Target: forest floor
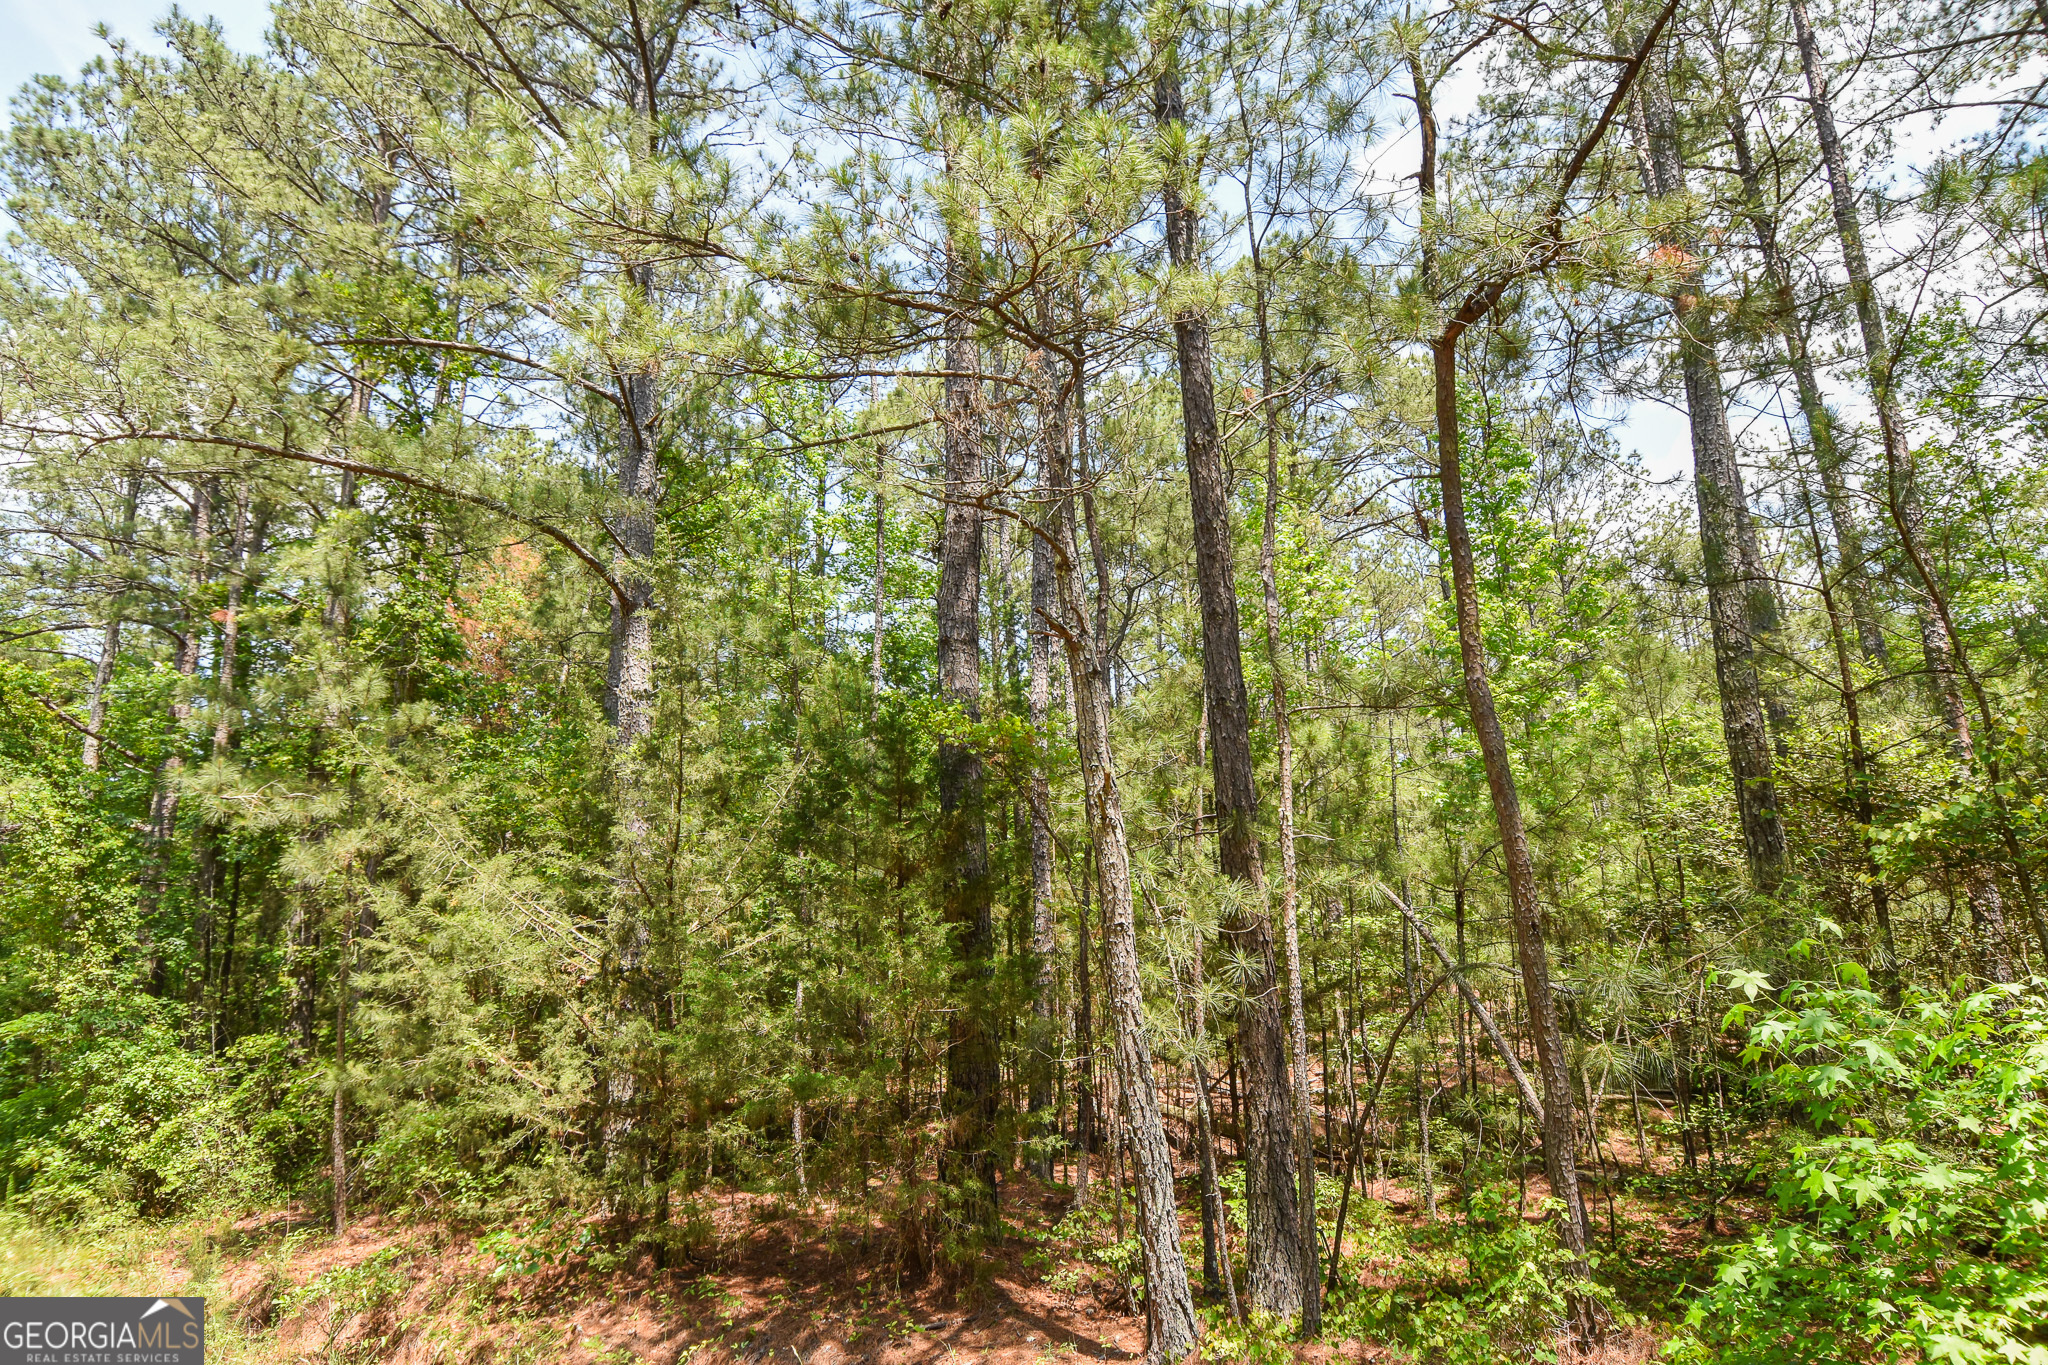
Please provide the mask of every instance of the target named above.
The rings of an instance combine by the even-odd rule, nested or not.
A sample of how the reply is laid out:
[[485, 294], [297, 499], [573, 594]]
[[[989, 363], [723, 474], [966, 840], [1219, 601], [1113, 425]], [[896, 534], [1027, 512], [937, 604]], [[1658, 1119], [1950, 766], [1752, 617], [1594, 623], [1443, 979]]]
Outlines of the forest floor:
[[[1006, 1238], [978, 1254], [965, 1283], [905, 1275], [894, 1229], [821, 1201], [799, 1212], [775, 1197], [723, 1191], [702, 1201], [676, 1266], [658, 1268], [651, 1253], [607, 1251], [595, 1221], [485, 1228], [370, 1214], [337, 1237], [299, 1209], [222, 1222], [124, 1226], [83, 1237], [40, 1232], [24, 1224], [0, 1225], [0, 1293], [190, 1293], [208, 1298], [209, 1361], [238, 1365], [352, 1361], [416, 1365], [488, 1362], [577, 1365], [931, 1365], [974, 1360], [1006, 1365], [1141, 1358], [1145, 1326], [1101, 1257], [1110, 1209], [1071, 1219], [1069, 1189], [1014, 1179], [1005, 1193]], [[1676, 1290], [1705, 1271], [1703, 1220], [1655, 1197], [1655, 1171], [1620, 1198], [1613, 1222], [1604, 1198], [1595, 1198], [1595, 1222], [1615, 1239], [1602, 1275], [1624, 1281], [1633, 1321], [1592, 1360], [1621, 1365], [1653, 1359], [1675, 1318]], [[1376, 1261], [1373, 1249], [1430, 1239], [1415, 1192], [1383, 1181], [1356, 1232], [1347, 1272], [1364, 1285], [1413, 1290], [1419, 1260], [1405, 1252]], [[1257, 1357], [1312, 1362], [1408, 1360], [1412, 1354], [1370, 1334], [1339, 1334], [1306, 1346], [1268, 1337]], [[1735, 1202], [1722, 1205], [1724, 1235], [1754, 1214]], [[1200, 1255], [1193, 1208], [1183, 1210], [1188, 1253]], [[1540, 1217], [1541, 1181], [1526, 1191], [1525, 1219]], [[1443, 1190], [1446, 1223], [1455, 1216], [1455, 1193]], [[1242, 1345], [1210, 1359], [1249, 1357]]]

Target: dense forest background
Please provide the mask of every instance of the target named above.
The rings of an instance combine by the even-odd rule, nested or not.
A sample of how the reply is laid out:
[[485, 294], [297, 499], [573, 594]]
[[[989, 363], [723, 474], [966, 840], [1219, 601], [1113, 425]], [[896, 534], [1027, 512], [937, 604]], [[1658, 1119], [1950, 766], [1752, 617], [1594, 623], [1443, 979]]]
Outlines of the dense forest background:
[[[658, 1265], [689, 1256], [703, 1200], [735, 1188], [879, 1219], [899, 1273], [972, 1289], [1019, 1189], [1059, 1189], [1145, 1315], [1151, 1355], [1179, 1360], [1203, 1332], [1368, 1333], [1432, 1358], [1503, 1359], [1597, 1344], [1662, 1294], [1671, 1351], [1699, 1359], [2047, 1360], [2048, 725], [2048, 157], [2040, 150], [2048, 12], [2009, 0], [1455, 5], [655, 0], [283, 0], [260, 57], [189, 16], [16, 95], [1, 171], [9, 221], [0, 303], [0, 1159], [9, 1203], [51, 1228], [297, 1205], [341, 1230], [365, 1211], [524, 1224], [564, 1212]], [[1653, 1196], [1713, 1248], [1681, 1264], [1629, 1239], [1616, 1197]], [[1656, 409], [1683, 419], [1690, 469], [1653, 479], [1612, 428]], [[1414, 1192], [1403, 1276], [1361, 1276], [1357, 1257], [1389, 1254], [1388, 1182]]]

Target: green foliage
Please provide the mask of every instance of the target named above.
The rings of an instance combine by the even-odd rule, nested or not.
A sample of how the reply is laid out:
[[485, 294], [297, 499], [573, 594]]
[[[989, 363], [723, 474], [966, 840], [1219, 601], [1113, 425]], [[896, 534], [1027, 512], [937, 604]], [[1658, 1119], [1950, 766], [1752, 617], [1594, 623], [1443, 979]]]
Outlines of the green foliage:
[[2037, 984], [1955, 996], [1917, 996], [1893, 1014], [1868, 990], [1811, 985], [1788, 989], [1781, 1003], [1758, 1007], [1740, 1002], [1729, 1015], [1746, 1033], [1745, 1061], [1769, 1067], [1758, 1084], [1793, 1120], [1768, 1174], [1783, 1219], [1731, 1253], [1687, 1316], [1688, 1335], [1673, 1347], [1678, 1358], [1744, 1362], [1858, 1360], [1957, 1362], [2048, 1361], [2040, 1324], [2048, 1320], [2048, 1109], [2040, 1095], [2048, 1074], [2048, 1000]]
[[1587, 1293], [1612, 1315], [1620, 1308], [1611, 1290], [1581, 1281], [1572, 1268], [1575, 1259], [1555, 1235], [1561, 1206], [1553, 1204], [1542, 1221], [1525, 1218], [1513, 1187], [1488, 1184], [1473, 1190], [1470, 1216], [1408, 1231], [1366, 1212], [1353, 1256], [1358, 1274], [1348, 1275], [1326, 1309], [1325, 1322], [1333, 1331], [1395, 1342], [1424, 1359], [1475, 1365], [1500, 1360], [1554, 1361], [1570, 1317], [1569, 1296]]

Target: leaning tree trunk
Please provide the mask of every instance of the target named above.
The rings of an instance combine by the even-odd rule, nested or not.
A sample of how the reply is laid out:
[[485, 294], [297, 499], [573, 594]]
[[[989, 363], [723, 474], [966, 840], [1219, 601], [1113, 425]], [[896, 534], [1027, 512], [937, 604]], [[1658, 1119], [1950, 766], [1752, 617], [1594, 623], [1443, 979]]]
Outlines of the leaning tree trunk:
[[1110, 720], [1103, 651], [1098, 646], [1082, 586], [1072, 510], [1073, 476], [1063, 435], [1046, 443], [1049, 480], [1058, 495], [1050, 527], [1053, 574], [1060, 631], [1067, 654], [1088, 823], [1098, 863], [1108, 980], [1105, 991], [1113, 1032], [1113, 1056], [1134, 1179], [1146, 1294], [1148, 1361], [1178, 1362], [1196, 1349], [1198, 1327], [1181, 1246], [1171, 1156], [1164, 1132], [1144, 1015], [1134, 918], [1132, 878], [1123, 810], [1110, 747]]
[[[1968, 663], [1927, 548], [1924, 511], [1914, 458], [1893, 388], [1893, 360], [1880, 300], [1875, 291], [1845, 153], [1832, 114], [1831, 96], [1805, 0], [1791, 0], [1790, 8], [1830, 190], [1832, 209], [1866, 354], [1866, 366], [1886, 460], [1888, 512], [1923, 597], [1919, 620], [1923, 652], [1958, 766], [1968, 773], [1978, 762], [1961, 675]], [[1996, 879], [1980, 859], [1970, 859], [1962, 870], [1984, 974], [1994, 982], [2008, 982], [2014, 977], [2006, 941], [2003, 901]], [[1993, 769], [1991, 786], [2001, 834], [2020, 884], [2027, 912], [2044, 957], [2048, 957], [2048, 932]], [[1980, 689], [1976, 689], [1980, 717], [1988, 727], [1991, 718]]]
[[[1449, 330], [1435, 342], [1433, 359], [1438, 453], [1446, 546], [1450, 557], [1454, 606], [1467, 704], [1485, 769], [1497, 825], [1531, 1035], [1535, 1046], [1542, 1089], [1542, 1150], [1552, 1192], [1566, 1207], [1560, 1233], [1567, 1248], [1580, 1260], [1579, 1275], [1591, 1275], [1584, 1261], [1590, 1225], [1578, 1180], [1574, 1149], [1574, 1098], [1549, 968], [1532, 859], [1506, 743], [1491, 691], [1480, 624], [1475, 563], [1462, 500], [1456, 358], [1457, 332]], [[1574, 1295], [1575, 1329], [1582, 1338], [1596, 1337], [1601, 1329], [1597, 1306], [1584, 1295]]]
[[[1783, 880], [1788, 858], [1784, 828], [1776, 808], [1772, 744], [1757, 649], [1778, 627], [1777, 605], [1765, 575], [1725, 408], [1716, 347], [1704, 308], [1705, 290], [1694, 245], [1681, 230], [1669, 230], [1661, 245], [1683, 263], [1670, 296], [1677, 324], [1693, 446], [1700, 536], [1725, 741], [1748, 862], [1758, 886], [1771, 891]], [[1647, 125], [1648, 165], [1653, 193], [1664, 199], [1684, 193], [1684, 178], [1667, 80], [1659, 73], [1639, 86]]]
[[[949, 1126], [943, 1177], [959, 1188], [961, 1222], [978, 1229], [993, 1226], [997, 1216], [993, 1136], [999, 1081], [995, 1038], [986, 1021], [987, 978], [992, 964], [993, 934], [982, 759], [975, 745], [942, 738], [938, 756], [944, 912], [956, 955], [957, 1000], [949, 1022], [945, 1111]], [[980, 719], [979, 607], [983, 528], [981, 419], [977, 348], [971, 319], [958, 306], [945, 320], [944, 502], [940, 574], [936, 600], [937, 661], [942, 698], [974, 722]], [[951, 264], [956, 283], [965, 276], [966, 266], [956, 258]]]
[[[1210, 336], [1205, 317], [1183, 306], [1174, 321], [1202, 624], [1204, 685], [1208, 707], [1219, 860], [1225, 875], [1263, 894], [1263, 875], [1255, 829], [1257, 800], [1249, 737], [1249, 707], [1242, 666], [1229, 511], [1215, 411]], [[1238, 1045], [1245, 1062], [1248, 1114], [1245, 1135], [1249, 1294], [1253, 1307], [1288, 1317], [1301, 1312], [1308, 1293], [1301, 1276], [1306, 1257], [1295, 1178], [1293, 1105], [1274, 946], [1266, 916], [1233, 913], [1223, 926], [1223, 937], [1235, 956], [1250, 968], [1238, 1014]], [[1196, 269], [1196, 215], [1169, 177], [1163, 189], [1167, 245], [1175, 273]], [[1156, 114], [1162, 131], [1185, 121], [1179, 73], [1170, 64], [1156, 82]]]
[[1866, 663], [1883, 664], [1888, 660], [1888, 649], [1871, 596], [1868, 566], [1870, 550], [1847, 483], [1832, 414], [1825, 401], [1811, 353], [1807, 328], [1799, 313], [1790, 266], [1779, 243], [1777, 217], [1766, 205], [1761, 175], [1756, 165], [1746, 125], [1740, 118], [1731, 118], [1727, 123], [1747, 205], [1747, 211], [1770, 288], [1775, 325], [1783, 339], [1801, 413], [1806, 426], [1836, 546], [1841, 579], [1851, 606], [1859, 648]]

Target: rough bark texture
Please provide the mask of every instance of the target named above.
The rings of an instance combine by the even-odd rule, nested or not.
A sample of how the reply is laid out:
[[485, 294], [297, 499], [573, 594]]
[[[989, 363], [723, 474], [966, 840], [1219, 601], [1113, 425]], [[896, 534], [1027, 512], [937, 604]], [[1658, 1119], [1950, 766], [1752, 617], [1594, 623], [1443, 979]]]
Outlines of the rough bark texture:
[[[1262, 892], [1263, 876], [1256, 834], [1257, 796], [1249, 739], [1249, 705], [1243, 677], [1230, 518], [1215, 410], [1209, 328], [1199, 311], [1179, 309], [1174, 322], [1203, 634], [1204, 684], [1208, 707], [1219, 860], [1224, 874]], [[1249, 1296], [1254, 1307], [1290, 1317], [1303, 1310], [1303, 1251], [1294, 1155], [1295, 1133], [1280, 991], [1271, 931], [1263, 912], [1232, 916], [1223, 927], [1225, 942], [1252, 970], [1238, 1014], [1238, 1045], [1245, 1063]], [[1166, 241], [1177, 273], [1196, 268], [1196, 215], [1170, 176], [1163, 190]], [[1179, 73], [1169, 66], [1156, 84], [1156, 115], [1162, 130], [1184, 121]]]
[[[945, 916], [957, 956], [956, 983], [960, 997], [949, 1023], [945, 1109], [949, 1125], [944, 1176], [960, 1189], [962, 1221], [976, 1225], [992, 1224], [996, 1214], [996, 1173], [992, 1140], [999, 1084], [996, 1042], [984, 1019], [986, 980], [992, 963], [993, 935], [982, 756], [973, 745], [946, 738], [939, 745], [940, 846]], [[980, 575], [983, 537], [981, 420], [977, 349], [970, 319], [957, 311], [945, 321], [946, 380], [943, 437], [945, 477], [940, 576], [936, 599], [937, 659], [941, 696], [973, 722], [980, 718]]]
[[1256, 318], [1261, 370], [1266, 461], [1260, 569], [1273, 715], [1276, 732], [1282, 931], [1288, 983], [1288, 1020], [1299, 1171], [1299, 1202], [1303, 1337], [1317, 1336], [1321, 1328], [1321, 1300], [1315, 1206], [1315, 1158], [1298, 919], [1298, 890], [1293, 789], [1293, 749], [1285, 675], [1287, 659], [1280, 632], [1281, 610], [1276, 565], [1279, 474], [1277, 392], [1268, 313], [1268, 281], [1256, 237], [1251, 247], [1256, 285]]
[[240, 630], [242, 609], [252, 558], [261, 552], [267, 521], [263, 505], [251, 506], [248, 491], [244, 488], [238, 498], [228, 566], [228, 592], [221, 620], [221, 636], [216, 671], [212, 757], [223, 761], [231, 749], [240, 707]]
[[[1575, 1103], [1549, 970], [1533, 865], [1507, 747], [1490, 688], [1479, 618], [1476, 572], [1462, 498], [1456, 368], [1457, 328], [1437, 339], [1433, 356], [1439, 463], [1445, 536], [1449, 556], [1466, 700], [1484, 766], [1495, 813], [1531, 1035], [1536, 1049], [1544, 1115], [1541, 1126], [1543, 1157], [1552, 1192], [1568, 1209], [1561, 1233], [1567, 1248], [1583, 1257], [1588, 1243], [1589, 1222], [1577, 1175], [1574, 1147]], [[1575, 1305], [1580, 1336], [1596, 1336], [1600, 1328], [1592, 1302], [1580, 1298]]]
[[[1069, 569], [1059, 572], [1059, 599], [1067, 627], [1067, 666], [1073, 678], [1073, 705], [1081, 755], [1081, 783], [1102, 880], [1102, 930], [1109, 968], [1105, 991], [1115, 1040], [1112, 1047], [1139, 1216], [1139, 1237], [1145, 1265], [1145, 1355], [1152, 1361], [1179, 1361], [1194, 1350], [1198, 1330], [1180, 1242], [1180, 1215], [1174, 1201], [1174, 1154], [1167, 1146], [1145, 1026], [1145, 1000], [1139, 984], [1139, 942], [1130, 894], [1130, 853], [1124, 832], [1124, 810], [1110, 755], [1110, 710], [1102, 669], [1079, 589], [1079, 576]], [[1078, 552], [1069, 529], [1061, 556], [1070, 566]]]
[[[1805, 0], [1791, 0], [1790, 9], [1830, 190], [1831, 205], [1864, 347], [1870, 386], [1879, 421], [1887, 475], [1887, 507], [1906, 559], [1923, 592], [1919, 623], [1923, 652], [1958, 766], [1968, 773], [1978, 765], [1969, 709], [1964, 696], [1957, 641], [1944, 594], [1926, 550], [1925, 513], [1918, 485], [1916, 463], [1891, 386], [1892, 359], [1881, 303], [1874, 288], [1846, 155], [1833, 119], [1830, 90]], [[1995, 876], [1982, 860], [1971, 859], [1962, 874], [1984, 975], [1995, 983], [2012, 981], [2002, 898]], [[2044, 953], [2048, 953], [2048, 928], [2027, 885], [2028, 913]], [[2001, 821], [2009, 847], [2012, 841], [2009, 822]], [[2024, 876], [2024, 859], [2015, 858], [2015, 866]]]
[[[1074, 701], [1086, 813], [1099, 867], [1108, 980], [1105, 993], [1113, 1027], [1113, 1052], [1126, 1140], [1131, 1154], [1146, 1291], [1147, 1360], [1178, 1362], [1196, 1348], [1198, 1329], [1180, 1241], [1171, 1156], [1163, 1128], [1143, 1010], [1128, 846], [1121, 800], [1111, 754], [1108, 697], [1102, 662], [1082, 589], [1070, 497], [1063, 497], [1054, 521], [1054, 582]], [[1064, 493], [1072, 489], [1072, 475], [1062, 451], [1051, 468], [1054, 485]]]
[[[653, 373], [640, 369], [620, 376], [621, 414], [617, 491], [621, 503], [611, 525], [617, 548], [614, 575], [625, 595], [615, 596], [611, 605], [610, 647], [604, 701], [606, 716], [613, 723], [615, 745], [623, 753], [650, 733], [652, 726], [653, 654], [651, 610], [654, 589], [649, 574], [655, 543], [655, 512], [660, 488], [656, 441], [658, 404]], [[637, 268], [630, 273], [641, 290], [651, 290], [651, 269]]]
[[[1049, 780], [1042, 756], [1032, 769], [1027, 784], [1030, 832], [1032, 995], [1033, 1036], [1027, 1107], [1034, 1116], [1051, 1109], [1054, 1066], [1053, 1018], [1057, 947], [1053, 903], [1053, 837]], [[1051, 549], [1041, 536], [1030, 536], [1031, 590], [1028, 632], [1028, 711], [1033, 732], [1043, 743], [1049, 739], [1053, 594]], [[1068, 439], [1063, 398], [1051, 397], [1045, 404], [1045, 441], [1063, 453]], [[1051, 1179], [1050, 1153], [1035, 1163], [1041, 1179]]]
[[1729, 120], [1732, 145], [1747, 204], [1747, 210], [1770, 289], [1774, 322], [1783, 339], [1798, 401], [1822, 487], [1836, 549], [1840, 582], [1851, 606], [1859, 648], [1865, 661], [1881, 665], [1888, 659], [1888, 649], [1871, 596], [1868, 563], [1871, 550], [1855, 508], [1835, 432], [1833, 414], [1825, 402], [1811, 353], [1807, 329], [1798, 309], [1790, 267], [1779, 245], [1777, 219], [1766, 205], [1761, 174], [1755, 162], [1746, 126], [1739, 118]]
[[[1698, 257], [1686, 232], [1668, 229], [1660, 246], [1678, 263], [1670, 296], [1677, 325], [1693, 447], [1699, 528], [1725, 741], [1749, 866], [1758, 886], [1773, 890], [1783, 878], [1788, 859], [1784, 827], [1776, 809], [1772, 744], [1757, 649], [1778, 627], [1777, 605], [1764, 570], [1725, 408], [1716, 344], [1712, 335]], [[1651, 190], [1661, 198], [1683, 193], [1684, 175], [1667, 80], [1659, 71], [1639, 85], [1646, 121]]]

